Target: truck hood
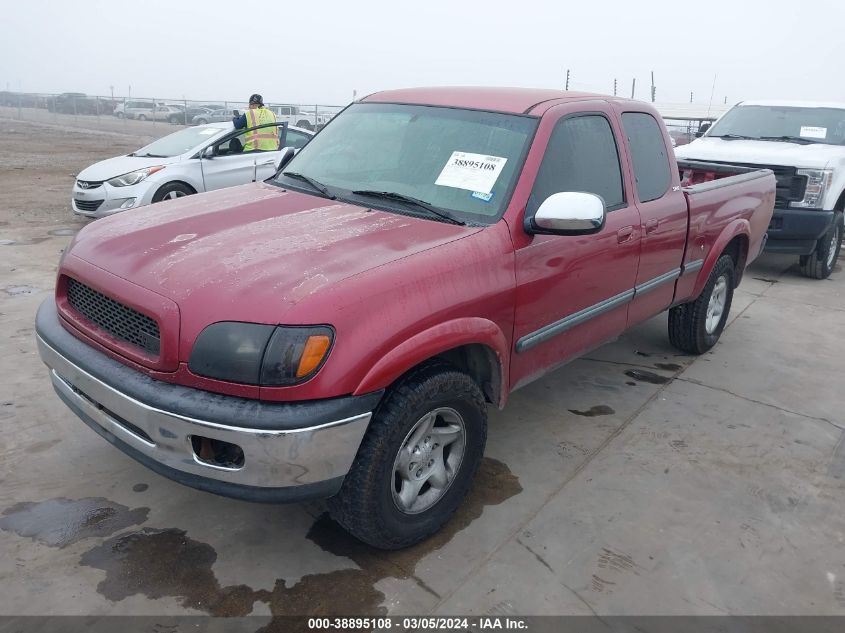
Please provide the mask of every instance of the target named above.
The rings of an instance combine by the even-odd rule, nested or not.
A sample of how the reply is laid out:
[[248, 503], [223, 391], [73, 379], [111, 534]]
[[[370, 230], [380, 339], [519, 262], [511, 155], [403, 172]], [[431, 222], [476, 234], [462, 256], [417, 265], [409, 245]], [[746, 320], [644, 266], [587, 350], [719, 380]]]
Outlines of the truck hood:
[[161, 158], [124, 155], [101, 161], [84, 169], [77, 175], [77, 179], [89, 181], [103, 181], [140, 169], [154, 166], [175, 164], [181, 160], [181, 156]]
[[70, 254], [176, 302], [184, 316], [189, 313], [195, 318], [200, 310], [209, 323], [220, 319], [278, 323], [281, 313], [319, 290], [360, 273], [477, 232], [481, 229], [384, 212], [303, 194], [260, 182], [203, 194], [199, 194], [132, 210], [96, 221], [83, 229], [71, 246]]
[[768, 165], [778, 165], [820, 169], [826, 168], [830, 162], [845, 159], [845, 146], [814, 144], [801, 145], [796, 143], [746, 140], [728, 140], [704, 137], [693, 141], [689, 144], [676, 148], [675, 153], [677, 158], [682, 159]]

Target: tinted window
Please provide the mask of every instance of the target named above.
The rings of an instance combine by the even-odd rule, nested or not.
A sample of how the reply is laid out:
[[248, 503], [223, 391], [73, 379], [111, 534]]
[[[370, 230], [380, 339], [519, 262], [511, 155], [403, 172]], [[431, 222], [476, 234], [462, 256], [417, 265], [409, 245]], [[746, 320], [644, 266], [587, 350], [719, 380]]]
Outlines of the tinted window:
[[286, 147], [292, 147], [298, 149], [304, 146], [310, 139], [310, 137], [300, 132], [293, 130], [288, 130], [285, 142]]
[[533, 189], [528, 211], [532, 215], [544, 200], [556, 192], [577, 191], [597, 194], [603, 199], [608, 210], [623, 206], [624, 200], [621, 171], [616, 143], [609, 122], [603, 117], [596, 114], [565, 119], [559, 122], [553, 131], [548, 145]]
[[663, 136], [659, 124], [650, 114], [629, 112], [622, 115], [623, 125], [628, 141], [631, 152], [635, 177], [637, 185], [639, 201], [645, 202], [657, 199], [663, 196], [668, 189], [671, 181], [671, 173]]

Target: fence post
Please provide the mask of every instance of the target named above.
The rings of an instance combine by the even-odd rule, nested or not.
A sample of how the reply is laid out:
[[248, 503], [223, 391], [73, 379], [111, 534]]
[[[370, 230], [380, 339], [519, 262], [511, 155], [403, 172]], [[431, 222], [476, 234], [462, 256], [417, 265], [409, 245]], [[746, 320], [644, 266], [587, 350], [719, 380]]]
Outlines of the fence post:
[[189, 125], [188, 114], [188, 105], [187, 100], [183, 98], [183, 103], [185, 107], [184, 114], [184, 123], [186, 126]]
[[18, 119], [22, 119], [22, 94], [18, 94]]
[[155, 97], [153, 97], [153, 106], [152, 117], [153, 125], [155, 125], [157, 120], [157, 107], [158, 109], [157, 101]]
[[127, 125], [126, 98], [125, 96], [123, 99], [123, 117], [122, 117], [124, 129], [125, 129]]
[[96, 114], [98, 121], [99, 124], [100, 120], [100, 106], [99, 95], [94, 98], [96, 99], [95, 104], [96, 110]]
[[319, 105], [315, 104], [314, 126], [314, 130], [316, 133], [318, 122], [318, 118], [317, 114]]
[[74, 120], [76, 121], [78, 117], [77, 108], [77, 101], [75, 96], [73, 97], [72, 98], [73, 102], [73, 106]]

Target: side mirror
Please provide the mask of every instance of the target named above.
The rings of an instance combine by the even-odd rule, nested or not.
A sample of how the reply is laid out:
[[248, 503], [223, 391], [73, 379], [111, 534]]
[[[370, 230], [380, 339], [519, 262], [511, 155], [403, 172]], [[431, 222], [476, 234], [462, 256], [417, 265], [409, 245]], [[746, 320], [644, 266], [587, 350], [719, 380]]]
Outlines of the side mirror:
[[213, 158], [215, 155], [215, 147], [213, 146], [208, 146], [202, 153], [202, 158], [209, 159]]
[[605, 223], [606, 213], [604, 202], [598, 195], [584, 192], [559, 192], [548, 197], [539, 207], [533, 217], [526, 219], [525, 231], [532, 234], [579, 235], [596, 233], [602, 229]]
[[708, 131], [712, 124], [708, 122], [701, 125], [698, 130], [695, 134], [695, 138], [700, 138]]
[[295, 155], [296, 151], [293, 147], [287, 147], [282, 150], [281, 156], [277, 165], [276, 174], [280, 173]]

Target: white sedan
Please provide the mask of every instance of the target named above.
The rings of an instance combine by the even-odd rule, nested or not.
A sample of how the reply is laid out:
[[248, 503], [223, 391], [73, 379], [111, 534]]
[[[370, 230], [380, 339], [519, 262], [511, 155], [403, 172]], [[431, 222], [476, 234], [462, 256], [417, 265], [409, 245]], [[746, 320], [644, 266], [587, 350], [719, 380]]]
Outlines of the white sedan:
[[230, 121], [186, 128], [162, 138], [130, 154], [101, 161], [81, 171], [77, 176], [72, 195], [72, 207], [75, 214], [97, 218], [167, 199], [263, 180], [272, 176], [275, 172], [284, 149], [290, 147], [299, 150], [314, 134], [310, 131], [277, 123], [262, 127], [275, 127], [280, 135], [280, 150], [243, 152], [245, 130], [235, 130]]

